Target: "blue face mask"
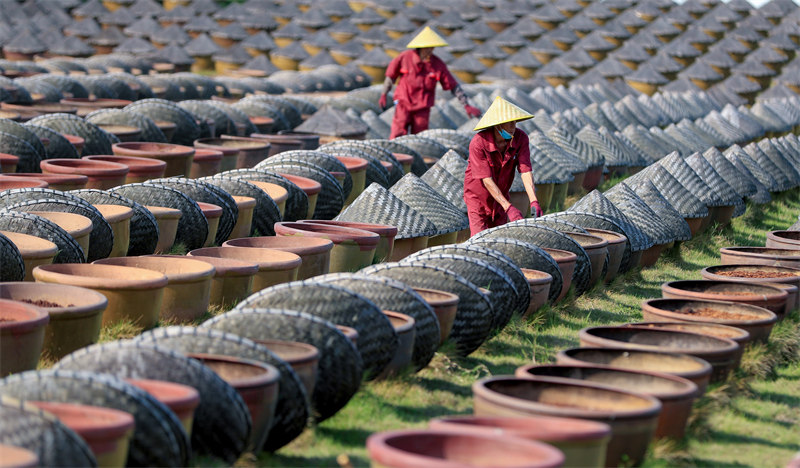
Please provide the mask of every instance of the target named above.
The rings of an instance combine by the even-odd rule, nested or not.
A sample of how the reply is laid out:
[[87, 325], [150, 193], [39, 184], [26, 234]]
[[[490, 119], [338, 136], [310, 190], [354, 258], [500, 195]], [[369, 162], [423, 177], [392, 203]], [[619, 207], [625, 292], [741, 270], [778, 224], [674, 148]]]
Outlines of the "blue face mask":
[[501, 128], [497, 130], [499, 131], [499, 133], [504, 140], [509, 140], [512, 138], [512, 134], [508, 132]]

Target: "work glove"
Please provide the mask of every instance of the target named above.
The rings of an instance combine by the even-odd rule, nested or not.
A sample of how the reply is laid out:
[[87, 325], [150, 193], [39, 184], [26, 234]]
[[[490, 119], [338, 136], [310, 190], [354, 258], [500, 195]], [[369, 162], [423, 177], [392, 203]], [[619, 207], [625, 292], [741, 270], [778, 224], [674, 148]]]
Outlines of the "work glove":
[[543, 211], [538, 201], [539, 200], [535, 200], [531, 202], [530, 206], [532, 214], [537, 218], [543, 215]]
[[470, 105], [465, 105], [464, 108], [466, 112], [469, 117], [480, 117], [482, 113], [479, 109]]
[[387, 95], [385, 94], [381, 94], [381, 95], [378, 102], [380, 107], [382, 110], [386, 108], [387, 102]]
[[506, 209], [507, 218], [508, 216], [508, 221], [511, 222], [523, 219], [523, 215], [522, 215], [521, 211], [512, 205], [508, 205], [510, 206]]

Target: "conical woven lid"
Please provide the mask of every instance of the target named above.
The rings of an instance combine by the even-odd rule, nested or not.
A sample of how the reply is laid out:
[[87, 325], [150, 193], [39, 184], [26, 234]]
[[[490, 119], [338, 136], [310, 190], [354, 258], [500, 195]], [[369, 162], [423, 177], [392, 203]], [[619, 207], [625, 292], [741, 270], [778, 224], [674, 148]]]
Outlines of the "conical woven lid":
[[[723, 155], [735, 168], [755, 186], [756, 192], [748, 197], [748, 200], [760, 204], [771, 202], [770, 188], [762, 181], [762, 179], [768, 183], [774, 183], [774, 180], [765, 172], [737, 145], [733, 145], [727, 149]], [[750, 162], [745, 162], [746, 158]], [[758, 171], [758, 176], [755, 175]]]
[[599, 214], [613, 220], [624, 230], [626, 235], [631, 243], [631, 248], [634, 252], [647, 249], [654, 244], [653, 240], [632, 223], [628, 217], [621, 211], [598, 190], [593, 190], [573, 205], [568, 211], [581, 211]]
[[463, 198], [463, 180], [459, 180], [438, 164], [434, 164], [430, 169], [421, 176], [421, 179], [445, 198], [454, 206], [466, 214], [467, 208]]
[[796, 186], [800, 180], [800, 175], [797, 171], [792, 163], [786, 156], [783, 149], [777, 145], [773, 144], [772, 140], [764, 139], [757, 143], [758, 148], [767, 156], [767, 158], [785, 174], [791, 184], [790, 187]]
[[590, 146], [602, 156], [606, 166], [627, 166], [631, 165], [625, 161], [625, 154], [616, 146], [606, 138], [600, 135], [595, 129], [586, 124], [575, 136], [583, 143]]
[[437, 192], [418, 177], [409, 173], [404, 176], [394, 185], [390, 188], [390, 192], [413, 209], [419, 212], [434, 224], [437, 229], [437, 234], [443, 234], [461, 230], [469, 227], [469, 221], [465, 213], [454, 206], [444, 197]]
[[710, 207], [722, 206], [726, 204], [698, 175], [676, 151], [661, 159], [658, 163], [673, 175], [688, 190], [695, 195], [706, 205]]
[[588, 170], [587, 164], [580, 159], [568, 153], [540, 131], [534, 131], [529, 134], [531, 144], [540, 150], [557, 163], [561, 165], [573, 174]]
[[430, 27], [427, 26], [419, 33], [407, 44], [406, 48], [419, 48], [440, 47], [444, 47], [448, 45], [447, 41], [443, 38]]
[[695, 218], [707, 216], [709, 212], [707, 206], [698, 198], [693, 194], [667, 170], [658, 164], [654, 164], [644, 169], [626, 180], [629, 186], [635, 186], [647, 179], [651, 181], [668, 202], [685, 218]]
[[638, 197], [634, 191], [623, 182], [617, 184], [603, 194], [611, 202], [630, 219], [630, 221], [650, 237], [655, 244], [664, 244], [675, 240], [675, 236], [673, 235], [669, 226], [662, 221], [656, 213], [651, 210], [647, 204]]
[[452, 175], [458, 180], [464, 181], [465, 173], [468, 163], [467, 161], [455, 151], [450, 150], [438, 160], [435, 165], [440, 166]]
[[734, 190], [707, 161], [698, 153], [694, 153], [685, 160], [687, 164], [691, 167], [709, 188], [717, 195], [724, 205], [738, 205], [744, 202], [742, 199]]
[[573, 174], [567, 170], [565, 166], [561, 164], [533, 145], [530, 146], [532, 173], [537, 184], [548, 183], [560, 183], [571, 182], [575, 178]]
[[347, 207], [334, 219], [342, 221], [365, 222], [369, 223], [393, 225], [398, 228], [397, 239], [436, 235], [438, 231], [435, 225], [419, 212], [409, 206], [387, 190], [378, 184], [374, 183], [368, 187]]
[[751, 143], [743, 148], [746, 153], [756, 165], [769, 175], [775, 182], [771, 191], [784, 191], [790, 189], [792, 184], [788, 177], [771, 159], [766, 153], [760, 149], [758, 145], [754, 143]]
[[674, 236], [674, 240], [683, 241], [691, 239], [691, 229], [682, 215], [675, 209], [650, 180], [643, 180], [641, 183], [632, 188], [636, 194], [658, 217], [665, 225], [669, 227], [671, 235]]
[[530, 119], [535, 116], [499, 96], [497, 96], [489, 108], [481, 118], [473, 130], [476, 131], [480, 130], [504, 123], [515, 121], [521, 121]]
[[561, 126], [558, 125], [548, 132], [548, 136], [557, 144], [568, 152], [582, 160], [589, 167], [603, 166], [605, 163], [605, 157], [592, 146], [577, 138]]
[[708, 162], [725, 181], [729, 183], [736, 193], [741, 197], [749, 197], [756, 193], [757, 189], [750, 176], [743, 174], [736, 166], [726, 159], [724, 155], [716, 148], [712, 147], [705, 151], [702, 155], [704, 159]]

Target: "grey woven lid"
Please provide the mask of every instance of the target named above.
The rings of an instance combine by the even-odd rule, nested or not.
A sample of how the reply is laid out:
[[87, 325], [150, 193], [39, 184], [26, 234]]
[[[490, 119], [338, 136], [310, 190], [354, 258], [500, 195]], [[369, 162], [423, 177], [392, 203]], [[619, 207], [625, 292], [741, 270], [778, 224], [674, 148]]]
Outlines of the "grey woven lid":
[[669, 228], [670, 234], [675, 241], [683, 241], [691, 239], [691, 231], [689, 226], [684, 218], [670, 203], [661, 193], [652, 181], [645, 179], [635, 185], [631, 186], [636, 194], [656, 215], [660, 221]]
[[422, 156], [438, 159], [448, 152], [448, 147], [432, 138], [428, 138], [418, 135], [404, 135], [395, 139], [402, 144], [410, 147], [416, 151]]
[[[206, 15], [197, 15], [184, 25], [184, 30], [194, 32], [209, 33], [219, 28], [218, 24]], [[127, 33], [127, 27], [126, 30]]]
[[708, 206], [690, 191], [666, 169], [658, 164], [655, 164], [646, 168], [635, 175], [628, 179], [630, 185], [636, 185], [639, 180], [650, 180], [675, 209], [685, 218], [696, 218], [703, 217], [708, 215]]
[[153, 254], [157, 245], [159, 233], [157, 221], [150, 211], [140, 204], [119, 194], [93, 189], [85, 189], [68, 192], [92, 204], [109, 204], [130, 207], [134, 213], [130, 220], [130, 240], [127, 255], [133, 256]]
[[436, 235], [438, 231], [437, 227], [421, 213], [415, 210], [380, 185], [374, 183], [369, 186], [347, 207], [334, 219], [342, 221], [367, 222], [371, 223], [392, 225], [398, 228], [397, 239]]
[[188, 54], [195, 57], [200, 56], [210, 56], [220, 51], [221, 49], [217, 44], [213, 42], [209, 36], [203, 33], [186, 44], [184, 48]]
[[387, 67], [392, 59], [389, 55], [387, 55], [381, 48], [375, 47], [368, 51], [353, 62], [360, 65], [365, 65], [375, 67]]
[[[575, 179], [573, 174], [569, 172], [567, 168], [560, 164], [554, 159], [549, 157], [543, 152], [537, 149], [534, 145], [530, 145], [531, 155], [531, 165], [535, 183], [543, 184], [546, 183], [556, 183], [556, 184], [569, 182]], [[516, 181], [517, 175], [514, 176]]]
[[580, 159], [568, 153], [540, 131], [534, 131], [529, 134], [530, 144], [543, 152], [543, 156], [553, 160], [558, 164], [565, 167], [569, 172], [573, 174], [588, 170], [588, 165]]
[[313, 219], [333, 219], [341, 210], [344, 205], [345, 196], [342, 187], [333, 175], [323, 167], [310, 163], [302, 165], [298, 164], [275, 162], [277, 163], [261, 168], [276, 173], [293, 175], [312, 179], [321, 184], [322, 188], [318, 195], [316, 206], [313, 215]]
[[[617, 60], [624, 60], [639, 63], [649, 60], [651, 56], [644, 48], [642, 45], [634, 41], [628, 41], [621, 47], [612, 53], [610, 56]], [[626, 67], [629, 73], [631, 69]]]
[[402, 282], [412, 287], [427, 288], [442, 290], [458, 295], [460, 300], [449, 340], [455, 343], [458, 353], [462, 355], [468, 355], [477, 349], [488, 337], [490, 333], [494, 312], [492, 304], [487, 296], [480, 291], [479, 286], [474, 284], [453, 271], [445, 268], [427, 264], [423, 262], [410, 261], [403, 263], [385, 263], [374, 265], [363, 269], [358, 272], [363, 275], [388, 277]]
[[630, 221], [630, 219], [622, 212], [598, 190], [593, 190], [573, 205], [568, 211], [581, 211], [599, 214], [615, 221], [623, 229], [631, 244], [631, 248], [634, 252], [647, 249], [653, 245], [653, 240]]
[[443, 234], [466, 229], [469, 225], [469, 221], [465, 213], [451, 203], [417, 176], [409, 173], [402, 177], [389, 191], [400, 200], [432, 222], [436, 226], [437, 234]]
[[551, 140], [560, 146], [569, 153], [580, 159], [589, 167], [596, 167], [605, 165], [606, 161], [604, 155], [597, 151], [594, 146], [588, 144], [571, 133], [561, 126], [556, 126], [547, 133]]
[[365, 140], [365, 143], [380, 147], [391, 153], [399, 153], [411, 155], [414, 159], [411, 166], [411, 172], [421, 177], [428, 169], [428, 168], [421, 154], [416, 151], [415, 149], [396, 140], [380, 139], [373, 139], [371, 140]]
[[675, 240], [675, 235], [672, 231], [671, 227], [661, 220], [657, 214], [642, 200], [638, 196], [632, 189], [622, 182], [616, 185], [603, 194], [610, 201], [622, 212], [627, 216], [629, 220], [643, 232], [648, 235], [654, 244], [666, 244]]
[[672, 152], [657, 162], [676, 179], [690, 192], [695, 195], [707, 206], [712, 207], [726, 205], [716, 192], [712, 191], [708, 186], [677, 152]]
[[256, 202], [253, 214], [253, 219], [249, 235], [257, 234], [266, 236], [275, 235], [274, 228], [274, 223], [281, 221], [280, 211], [271, 197], [264, 191], [255, 185], [244, 179], [240, 179], [220, 174], [199, 179], [204, 182], [217, 186], [234, 196], [242, 196], [254, 198]]
[[736, 166], [726, 159], [724, 155], [718, 150], [712, 147], [705, 151], [702, 156], [712, 167], [719, 175], [723, 179], [730, 185], [739, 197], [749, 197], [755, 194], [757, 190], [756, 186], [752, 181], [752, 176], [748, 176], [742, 173]]
[[703, 156], [697, 152], [686, 158], [686, 163], [692, 168], [708, 187], [719, 199], [723, 205], [738, 205], [743, 203], [742, 197], [737, 194], [736, 192]]
[[[418, 26], [414, 23], [402, 12], [400, 12], [389, 19], [380, 27], [385, 30], [397, 32], [405, 34], [410, 33], [416, 30]], [[452, 41], [455, 34], [451, 34], [448, 38], [448, 43], [451, 47], [456, 41]]]
[[459, 181], [443, 168], [435, 163], [426, 173], [422, 175], [421, 179], [450, 203], [459, 210], [466, 214], [467, 208], [463, 198], [463, 181]]
[[575, 137], [585, 144], [588, 145], [598, 152], [603, 158], [606, 166], [630, 166], [634, 165], [631, 160], [626, 158], [626, 154], [608, 138], [602, 135], [589, 125], [582, 128], [579, 132], [575, 134]]
[[25, 276], [25, 265], [21, 254], [17, 246], [6, 236], [0, 233], [0, 281], [23, 281]]
[[360, 119], [355, 119], [346, 115], [345, 113], [332, 107], [324, 106], [299, 126], [293, 130], [300, 133], [312, 133], [316, 134], [343, 137], [359, 135], [367, 132], [368, 128]]
[[88, 38], [100, 33], [101, 29], [97, 22], [92, 17], [87, 17], [81, 20], [77, 20], [63, 28], [63, 33], [84, 38]]
[[320, 167], [331, 173], [338, 172], [344, 174], [344, 179], [341, 183], [343, 194], [345, 198], [349, 195], [352, 189], [352, 177], [344, 164], [333, 156], [320, 151], [297, 150], [283, 152], [273, 156], [261, 162], [254, 167], [257, 169], [265, 169], [269, 170], [270, 166], [285, 164], [295, 164], [304, 165], [316, 168]]
[[269, 51], [277, 47], [275, 43], [269, 35], [265, 31], [261, 31], [256, 34], [247, 36], [241, 43], [242, 47], [255, 49], [259, 51]]
[[450, 150], [442, 156], [436, 163], [452, 175], [458, 180], [464, 181], [465, 172], [467, 167], [467, 160], [456, 152], [451, 150]]
[[295, 19], [296, 24], [304, 27], [321, 28], [331, 25], [332, 21], [326, 13], [316, 8], [312, 8], [307, 11]]
[[[365, 185], [368, 186], [373, 183], [377, 183], [384, 187], [390, 187], [389, 171], [381, 165], [382, 157], [375, 157], [376, 152], [368, 152], [369, 148], [362, 145], [351, 145], [343, 144], [341, 145], [327, 144], [318, 148], [318, 151], [322, 151], [332, 156], [358, 157], [368, 161]], [[398, 169], [400, 163], [394, 162], [398, 166], [392, 168], [392, 172], [398, 171], [402, 172], [402, 168]], [[399, 180], [399, 177], [392, 177], [392, 180]], [[345, 140], [340, 143], [347, 143], [351, 140]], [[389, 152], [389, 157], [393, 157]], [[381, 152], [383, 149], [378, 148]]]
[[776, 171], [780, 174], [785, 181], [784, 185], [788, 188], [796, 186], [797, 182], [797, 172], [790, 162], [784, 156], [768, 139], [764, 139], [755, 144], [751, 144], [744, 148], [746, 151], [774, 176]]
[[770, 191], [772, 186], [775, 185], [775, 180], [767, 173], [746, 153], [737, 145], [733, 145], [723, 153], [725, 158], [735, 166], [737, 170], [753, 184], [756, 188], [756, 192], [747, 199], [753, 202], [761, 204], [769, 202], [771, 199]]
[[174, 24], [169, 27], [153, 31], [150, 36], [153, 41], [163, 44], [175, 43], [181, 45], [188, 43], [190, 39], [189, 35], [179, 26]]
[[448, 66], [454, 71], [459, 71], [478, 74], [483, 72], [488, 68], [474, 56], [470, 54], [465, 54], [457, 59]]
[[[732, 123], [718, 112], [715, 109], [703, 118], [702, 122], [712, 128], [726, 139], [726, 146], [741, 141], [746, 141], [751, 138], [751, 135], [745, 130], [739, 128]], [[701, 122], [697, 122], [699, 126]]]
[[302, 39], [304, 37], [308, 34], [306, 30], [299, 24], [295, 21], [292, 21], [279, 28], [271, 33], [272, 37], [277, 38], [284, 38], [296, 40]]

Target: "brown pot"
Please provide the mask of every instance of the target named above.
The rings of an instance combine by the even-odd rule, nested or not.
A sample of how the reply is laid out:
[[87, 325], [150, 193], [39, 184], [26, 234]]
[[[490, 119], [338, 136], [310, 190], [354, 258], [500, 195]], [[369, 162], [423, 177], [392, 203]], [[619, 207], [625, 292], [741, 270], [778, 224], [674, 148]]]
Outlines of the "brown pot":
[[0, 299], [0, 377], [36, 368], [42, 351], [46, 326], [49, 321], [48, 313], [44, 310], [33, 305], [6, 299]]
[[118, 205], [98, 204], [93, 206], [98, 209], [111, 228], [114, 236], [113, 245], [109, 257], [118, 257], [127, 255], [130, 242], [130, 221], [134, 214], [134, 210], [126, 206]]
[[215, 271], [210, 292], [210, 305], [226, 310], [244, 299], [252, 293], [252, 286], [254, 277], [258, 272], [258, 265], [253, 262], [221, 257], [192, 255], [192, 258], [214, 265]]
[[367, 168], [368, 163], [365, 159], [356, 157], [336, 156], [337, 160], [344, 164], [351, 176], [352, 180], [352, 189], [344, 203], [345, 206], [349, 205], [354, 200], [358, 197], [365, 188]]
[[416, 292], [424, 299], [426, 303], [432, 307], [439, 323], [440, 333], [440, 345], [446, 341], [450, 334], [456, 316], [458, 305], [460, 299], [458, 295], [445, 291], [433, 289], [419, 288], [412, 288]]
[[615, 389], [600, 385], [548, 377], [527, 378], [523, 379], [511, 376], [499, 376], [481, 379], [472, 385], [473, 392], [474, 414], [478, 416], [522, 416], [537, 415], [580, 418], [601, 422], [609, 425], [612, 433], [607, 450], [605, 466], [618, 466], [623, 460], [634, 465], [641, 463], [657, 426], [661, 405], [658, 400], [650, 396]]
[[125, 467], [128, 455], [129, 443], [134, 431], [134, 418], [132, 414], [111, 408], [79, 404], [37, 401], [31, 401], [30, 403], [58, 418], [60, 422], [78, 434], [87, 444], [95, 456], [98, 466], [119, 467]]
[[397, 227], [383, 224], [373, 224], [356, 222], [325, 220], [300, 220], [301, 223], [306, 223], [336, 226], [358, 229], [371, 232], [378, 234], [380, 238], [375, 252], [374, 263], [379, 263], [384, 261], [391, 256], [393, 249], [395, 238], [397, 234]]
[[398, 337], [398, 345], [393, 358], [390, 362], [379, 375], [378, 378], [386, 378], [393, 375], [398, 375], [408, 368], [411, 363], [414, 349], [415, 333], [415, 320], [411, 316], [393, 311], [383, 310], [384, 315], [389, 319]]
[[288, 363], [297, 374], [300, 380], [303, 384], [306, 390], [307, 395], [313, 395], [315, 386], [320, 355], [318, 348], [309, 344], [293, 341], [271, 340], [254, 340], [258, 343], [266, 347], [280, 358]]
[[765, 246], [769, 248], [783, 249], [800, 250], [800, 231], [782, 230], [772, 231], [767, 233], [767, 236]]
[[74, 175], [60, 174], [26, 173], [14, 173], [12, 174], [4, 174], [3, 177], [10, 177], [23, 179], [31, 179], [39, 181], [44, 181], [48, 183], [48, 187], [52, 189], [64, 191], [79, 190], [85, 188], [88, 181], [88, 176], [77, 174]]
[[288, 139], [301, 141], [303, 145], [302, 149], [307, 150], [316, 150], [319, 146], [319, 135], [313, 134], [286, 132], [281, 132], [275, 136], [282, 137]]
[[722, 265], [735, 264], [740, 264], [782, 266], [796, 268], [800, 268], [800, 251], [792, 249], [779, 249], [767, 247], [727, 247], [720, 248], [721, 260]]
[[527, 378], [540, 376], [579, 380], [656, 397], [661, 403], [662, 407], [655, 435], [656, 439], [666, 437], [677, 439], [683, 438], [693, 402], [698, 396], [698, 387], [692, 382], [684, 378], [651, 372], [623, 370], [594, 365], [543, 365], [529, 364], [518, 368], [515, 372], [516, 377]]
[[544, 250], [554, 258], [558, 265], [562, 275], [562, 290], [556, 301], [557, 302], [561, 301], [566, 295], [571, 285], [576, 261], [577, 261], [577, 255], [568, 251], [558, 249], [544, 248]]
[[611, 436], [611, 429], [607, 424], [583, 419], [541, 416], [513, 417], [481, 417], [468, 415], [443, 417], [429, 420], [430, 429], [515, 437], [544, 442], [553, 446], [562, 451], [565, 457], [564, 466], [587, 467], [602, 467], [605, 461], [607, 444]]
[[690, 228], [691, 237], [694, 238], [697, 234], [702, 233], [701, 228], [703, 221], [706, 217], [700, 217], [696, 218], [684, 218]]
[[530, 302], [528, 308], [522, 315], [524, 319], [534, 314], [542, 306], [547, 302], [552, 281], [552, 276], [545, 272], [537, 270], [521, 268], [521, 270], [527, 281], [530, 291]]
[[225, 147], [237, 150], [237, 168], [251, 168], [266, 159], [269, 155], [270, 143], [259, 139], [225, 135], [213, 141], [205, 141], [201, 143], [195, 142], [196, 147], [207, 147], [211, 149], [220, 149], [216, 147]]
[[730, 339], [739, 345], [739, 349], [736, 358], [736, 367], [738, 367], [745, 347], [752, 339], [748, 331], [737, 327], [713, 323], [683, 322], [685, 321], [655, 321], [653, 322], [639, 322], [627, 324], [624, 326], [642, 327], [646, 327], [650, 329], [670, 330], [705, 335], [718, 338]]
[[418, 236], [416, 237], [396, 237], [395, 240], [391, 256], [386, 260], [390, 262], [397, 262], [407, 257], [412, 254], [424, 249], [427, 248], [430, 238], [429, 236]]
[[589, 168], [586, 173], [582, 182], [582, 187], [586, 192], [590, 192], [598, 187], [602, 179], [603, 175], [603, 171], [604, 165]]
[[103, 130], [115, 136], [122, 142], [131, 142], [140, 141], [140, 137], [142, 133], [141, 129], [135, 126], [123, 125], [97, 125]]
[[698, 387], [698, 396], [703, 394], [710, 380], [712, 369], [711, 365], [705, 360], [686, 354], [681, 354], [653, 351], [642, 351], [620, 348], [609, 348], [583, 347], [563, 350], [557, 354], [556, 359], [557, 364], [580, 365], [591, 364], [626, 370], [654, 372], [682, 377], [695, 383]]
[[323, 186], [318, 182], [309, 178], [279, 172], [278, 174], [282, 176], [299, 187], [307, 196], [308, 200], [308, 210], [306, 215], [306, 219], [312, 219], [314, 214], [319, 193]]
[[201, 148], [195, 150], [195, 152], [189, 174], [189, 178], [195, 179], [203, 177], [212, 176], [220, 172], [223, 156], [223, 152], [211, 149]]
[[159, 236], [156, 248], [154, 253], [165, 253], [169, 251], [173, 245], [175, 241], [179, 221], [182, 214], [180, 210], [168, 207], [150, 206], [145, 206], [155, 218], [159, 229]]
[[647, 351], [660, 351], [689, 354], [708, 361], [713, 368], [711, 382], [724, 380], [736, 364], [740, 351], [740, 346], [732, 340], [691, 333], [657, 329], [650, 327], [636, 326], [600, 326], [582, 329], [579, 333], [581, 346], [590, 346], [620, 348]]
[[84, 156], [83, 159], [97, 161], [103, 161], [116, 163], [126, 165], [129, 169], [124, 182], [125, 184], [140, 183], [149, 180], [163, 177], [167, 166], [165, 162], [157, 159], [146, 158], [130, 156], [108, 155], [92, 155], [90, 156]]
[[45, 329], [43, 349], [45, 357], [57, 360], [73, 351], [96, 343], [100, 335], [103, 314], [108, 304], [106, 297], [99, 293], [85, 288], [64, 285], [26, 282], [0, 282], [0, 298], [29, 303], [47, 312], [50, 320]]
[[608, 252], [608, 242], [602, 237], [577, 233], [567, 232], [563, 232], [581, 245], [589, 257], [592, 268], [592, 274], [590, 278], [590, 286], [596, 284], [600, 279], [602, 275], [604, 266]]
[[193, 250], [188, 253], [189, 257], [198, 256], [211, 256], [235, 259], [254, 263], [258, 265], [258, 271], [253, 279], [252, 291], [257, 292], [265, 288], [278, 284], [296, 280], [299, 267], [302, 261], [298, 255], [278, 250], [253, 247], [241, 247], [223, 246], [221, 247], [209, 247]]
[[34, 281], [32, 272], [39, 265], [50, 265], [58, 252], [58, 246], [49, 240], [25, 234], [8, 231], [0, 231], [7, 238], [15, 245], [20, 252], [22, 257], [25, 269], [25, 281]]
[[662, 296], [666, 298], [673, 298], [699, 300], [713, 300], [734, 302], [754, 305], [768, 309], [777, 314], [781, 314], [785, 309], [788, 296], [787, 292], [773, 285], [744, 283], [729, 281], [705, 280], [680, 280], [662, 283]]
[[127, 382], [147, 392], [154, 398], [169, 408], [176, 415], [187, 434], [191, 437], [193, 420], [195, 411], [200, 402], [199, 392], [193, 387], [165, 381], [142, 379], [126, 379]]
[[289, 194], [287, 189], [277, 184], [253, 180], [246, 180], [250, 183], [254, 185], [266, 193], [271, 198], [278, 208], [281, 218], [283, 218], [285, 211], [285, 204], [288, 198]]
[[238, 148], [227, 146], [217, 145], [218, 138], [203, 138], [194, 141], [194, 147], [197, 149], [201, 149], [214, 151], [218, 151], [222, 153], [222, 157], [220, 164], [219, 172], [223, 172], [236, 169], [239, 152]]
[[611, 282], [618, 272], [624, 253], [627, 241], [627, 237], [621, 234], [611, 231], [589, 228], [584, 228], [590, 234], [602, 238], [608, 242], [607, 246], [609, 258], [607, 274], [604, 278], [605, 283]]
[[258, 237], [234, 239], [224, 242], [223, 247], [243, 247], [272, 249], [292, 253], [297, 255], [303, 260], [297, 272], [297, 279], [302, 280], [329, 273], [330, 254], [334, 244], [329, 240], [320, 238], [304, 237], [263, 236]]
[[390, 468], [449, 468], [473, 466], [536, 467], [540, 468], [561, 466], [564, 461], [564, 455], [553, 447], [541, 442], [506, 436], [477, 434], [432, 429], [430, 430], [406, 430], [375, 433], [369, 436], [366, 443], [368, 452], [374, 466]]
[[214, 245], [217, 232], [219, 225], [220, 219], [223, 213], [222, 207], [214, 204], [197, 201], [196, 203], [200, 208], [208, 224], [208, 232], [207, 237], [203, 245], [205, 247], [210, 247]]
[[263, 446], [272, 424], [278, 396], [280, 373], [274, 366], [262, 362], [219, 355], [192, 353], [187, 353], [188, 356], [199, 360], [216, 373], [236, 390], [245, 402], [251, 415], [252, 427], [248, 447], [252, 449], [257, 449]]
[[11, 154], [4, 153], [0, 153], [0, 173], [12, 173], [16, 172], [17, 164], [18, 166], [19, 157], [15, 155]]
[[70, 234], [71, 237], [79, 244], [83, 251], [84, 255], [84, 260], [88, 257], [88, 253], [90, 245], [90, 235], [93, 229], [92, 221], [88, 217], [74, 213], [62, 212], [34, 211], [32, 213], [45, 218], [53, 222]]
[[209, 309], [211, 284], [215, 271], [212, 265], [198, 260], [179, 256], [139, 256], [135, 257], [121, 257], [96, 260], [94, 264], [131, 267], [150, 270], [161, 273], [166, 276], [168, 283], [164, 289], [163, 298], [159, 315], [162, 320], [183, 323], [191, 322], [203, 316]]
[[[83, 147], [85, 146], [85, 139], [79, 136], [70, 134], [66, 134], [62, 133], [62, 136], [66, 139], [75, 147], [78, 154], [82, 154]], [[71, 107], [72, 110], [77, 108]]]
[[257, 203], [255, 198], [244, 196], [232, 195], [233, 198], [238, 210], [237, 219], [229, 238], [232, 239], [244, 237], [249, 237], [252, 229], [252, 222], [255, 208]]
[[148, 158], [160, 160], [165, 162], [166, 166], [164, 174], [165, 177], [186, 176], [190, 174], [195, 149], [191, 147], [167, 143], [143, 142], [128, 142], [124, 143], [117, 143], [112, 145], [112, 150], [115, 155], [130, 156]]
[[[714, 280], [719, 280], [761, 284], [765, 283], [780, 287], [787, 285], [800, 288], [800, 269], [788, 267], [763, 265], [720, 265], [703, 268], [700, 275], [705, 279]], [[787, 290], [788, 295], [785, 313], [788, 313], [797, 307], [799, 298], [797, 292], [792, 293], [791, 291]], [[779, 319], [783, 317], [779, 314]]]
[[264, 140], [270, 143], [268, 157], [270, 157], [283, 152], [303, 149], [303, 142], [299, 139], [272, 134], [255, 133], [250, 135], [250, 138]]
[[133, 102], [129, 100], [104, 98], [65, 98], [60, 100], [60, 103], [72, 107], [77, 108], [77, 115], [83, 117], [96, 110], [112, 108], [110, 109], [122, 109]]
[[336, 324], [335, 326], [352, 342], [354, 346], [358, 347], [358, 338], [359, 336], [358, 331], [354, 328], [346, 326]]
[[0, 175], [0, 191], [9, 190], [19, 188], [46, 188], [50, 185], [46, 181], [39, 179], [15, 177], [7, 177], [4, 175]]
[[670, 243], [660, 244], [656, 244], [641, 252], [641, 256], [639, 260], [638, 266], [642, 268], [649, 267], [653, 266], [658, 260], [662, 252], [672, 246], [673, 244], [671, 241]]
[[315, 237], [331, 240], [334, 245], [330, 255], [330, 272], [353, 272], [372, 264], [380, 237], [378, 234], [364, 230], [328, 225], [293, 222], [277, 222], [274, 227], [277, 236], [294, 237]]
[[33, 452], [23, 448], [4, 444], [0, 444], [0, 467], [5, 468], [35, 468], [40, 466], [39, 459], [37, 455]]

